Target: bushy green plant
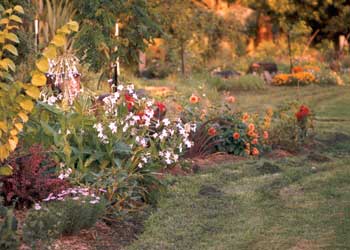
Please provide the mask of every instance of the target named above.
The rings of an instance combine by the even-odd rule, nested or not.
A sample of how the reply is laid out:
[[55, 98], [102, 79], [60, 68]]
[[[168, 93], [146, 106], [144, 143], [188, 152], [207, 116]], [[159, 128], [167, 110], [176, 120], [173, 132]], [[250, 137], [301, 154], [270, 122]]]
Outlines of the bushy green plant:
[[62, 235], [71, 235], [76, 233], [83, 229], [87, 229], [93, 226], [100, 217], [104, 215], [106, 205], [104, 201], [96, 202], [94, 197], [75, 196], [80, 198], [79, 199], [71, 198], [66, 198], [62, 201], [49, 202], [48, 204], [36, 204], [35, 208], [29, 211], [23, 226], [23, 238], [26, 243], [34, 247], [38, 242], [45, 243], [49, 243], [56, 238]]
[[5, 207], [0, 204], [0, 249], [5, 250], [10, 250], [17, 249], [19, 246], [19, 241], [17, 233], [17, 222], [16, 218], [13, 213], [13, 210]]
[[301, 105], [297, 102], [290, 103], [284, 104], [274, 113], [273, 122], [271, 123], [270, 136], [270, 140], [273, 147], [291, 151], [299, 151], [304, 144], [308, 142], [308, 140], [312, 134], [313, 128], [313, 115], [310, 109], [306, 105]]
[[63, 164], [62, 172], [71, 171], [70, 180], [74, 183], [82, 183], [86, 185], [91, 185], [97, 189], [102, 188], [107, 190], [106, 196], [111, 207], [115, 211], [132, 206], [147, 199], [150, 188], [159, 185], [154, 173], [162, 168], [174, 165], [187, 148], [192, 146], [188, 136], [194, 128], [189, 124], [183, 124], [181, 120], [175, 118], [171, 120], [165, 117], [166, 111], [166, 105], [147, 98], [137, 96], [132, 85], [127, 86], [119, 85], [117, 92], [101, 98], [100, 101], [95, 101], [95, 97], [91, 93], [85, 92], [80, 94], [71, 107], [66, 107], [58, 101], [55, 96], [47, 96], [38, 104], [37, 109], [32, 116], [25, 134], [25, 141], [30, 144], [36, 141], [40, 141], [47, 146], [51, 147], [56, 159]]
[[340, 77], [338, 80], [337, 74], [334, 72], [330, 70], [323, 70], [319, 72], [315, 73], [316, 79], [317, 84], [322, 85], [339, 85]]
[[242, 90], [246, 91], [253, 90], [261, 90], [266, 88], [264, 80], [259, 76], [250, 74], [246, 75], [229, 79], [224, 79], [216, 77], [213, 77], [208, 79], [208, 83], [219, 91], [231, 91]]

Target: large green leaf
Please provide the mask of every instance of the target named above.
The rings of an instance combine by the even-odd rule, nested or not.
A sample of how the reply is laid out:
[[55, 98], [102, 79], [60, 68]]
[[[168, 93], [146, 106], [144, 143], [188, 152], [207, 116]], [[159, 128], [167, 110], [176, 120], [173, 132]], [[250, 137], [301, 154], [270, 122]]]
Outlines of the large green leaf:
[[13, 171], [13, 169], [10, 165], [6, 165], [4, 166], [0, 166], [0, 176], [8, 176], [12, 175]]

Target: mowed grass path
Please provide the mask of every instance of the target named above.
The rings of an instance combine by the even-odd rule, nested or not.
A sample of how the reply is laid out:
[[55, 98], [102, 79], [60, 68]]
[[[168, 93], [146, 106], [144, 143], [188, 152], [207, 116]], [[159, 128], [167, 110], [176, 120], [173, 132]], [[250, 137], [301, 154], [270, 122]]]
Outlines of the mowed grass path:
[[[291, 249], [296, 250], [319, 249], [350, 249], [350, 139], [345, 135], [350, 133], [350, 87], [306, 87], [301, 90], [301, 99], [314, 108], [318, 118], [325, 121], [318, 121], [316, 125], [324, 144], [314, 149], [318, 154], [329, 158], [320, 161], [310, 160], [307, 155], [270, 161], [265, 159], [247, 161], [223, 165], [192, 176], [175, 178], [175, 182], [162, 197], [156, 209], [146, 221], [144, 233], [127, 249], [173, 250], [208, 249], [214, 250], [247, 249]], [[295, 92], [288, 88], [274, 88], [260, 93], [244, 93], [238, 96], [240, 108], [252, 111], [261, 110], [268, 106], [272, 106], [295, 97]], [[334, 140], [334, 134], [338, 133], [338, 141]]]

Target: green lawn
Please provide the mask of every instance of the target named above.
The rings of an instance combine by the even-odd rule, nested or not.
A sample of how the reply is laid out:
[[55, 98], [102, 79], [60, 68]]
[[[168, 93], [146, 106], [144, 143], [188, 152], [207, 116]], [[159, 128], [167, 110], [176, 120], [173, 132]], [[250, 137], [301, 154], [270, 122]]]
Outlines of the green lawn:
[[[145, 222], [145, 231], [128, 249], [172, 250], [203, 249], [223, 250], [234, 249], [296, 249], [350, 249], [350, 138], [345, 135], [350, 133], [350, 87], [306, 87], [301, 90], [300, 97], [306, 103], [312, 106], [320, 120], [316, 124], [320, 146], [312, 150], [318, 154], [328, 157], [330, 161], [319, 161], [311, 160], [308, 155], [271, 161], [266, 159], [251, 160], [223, 165], [192, 176], [175, 178], [175, 182], [162, 197], [156, 209]], [[268, 106], [275, 106], [282, 102], [296, 97], [295, 88], [270, 88], [256, 93], [251, 92], [236, 94], [241, 109], [253, 111], [262, 110]]]

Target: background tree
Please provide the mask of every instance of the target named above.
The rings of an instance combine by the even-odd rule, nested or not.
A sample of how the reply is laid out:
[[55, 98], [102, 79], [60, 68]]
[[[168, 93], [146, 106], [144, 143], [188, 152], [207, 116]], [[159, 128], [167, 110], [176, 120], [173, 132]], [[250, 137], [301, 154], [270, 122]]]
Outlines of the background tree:
[[[73, 0], [77, 12], [75, 16], [77, 21], [79, 21], [81, 29], [77, 35], [74, 46], [83, 63], [87, 64], [90, 70], [98, 73], [101, 69], [105, 73], [100, 76], [106, 75], [107, 72], [111, 72], [111, 65], [116, 61], [117, 57], [121, 57], [126, 62], [134, 61], [138, 59], [138, 52], [146, 49], [147, 45], [159, 31], [159, 27], [154, 21], [148, 8], [147, 1], [143, 0], [131, 0], [127, 1], [121, 0]], [[115, 25], [116, 21], [120, 21], [120, 38], [116, 40], [115, 33]]]

